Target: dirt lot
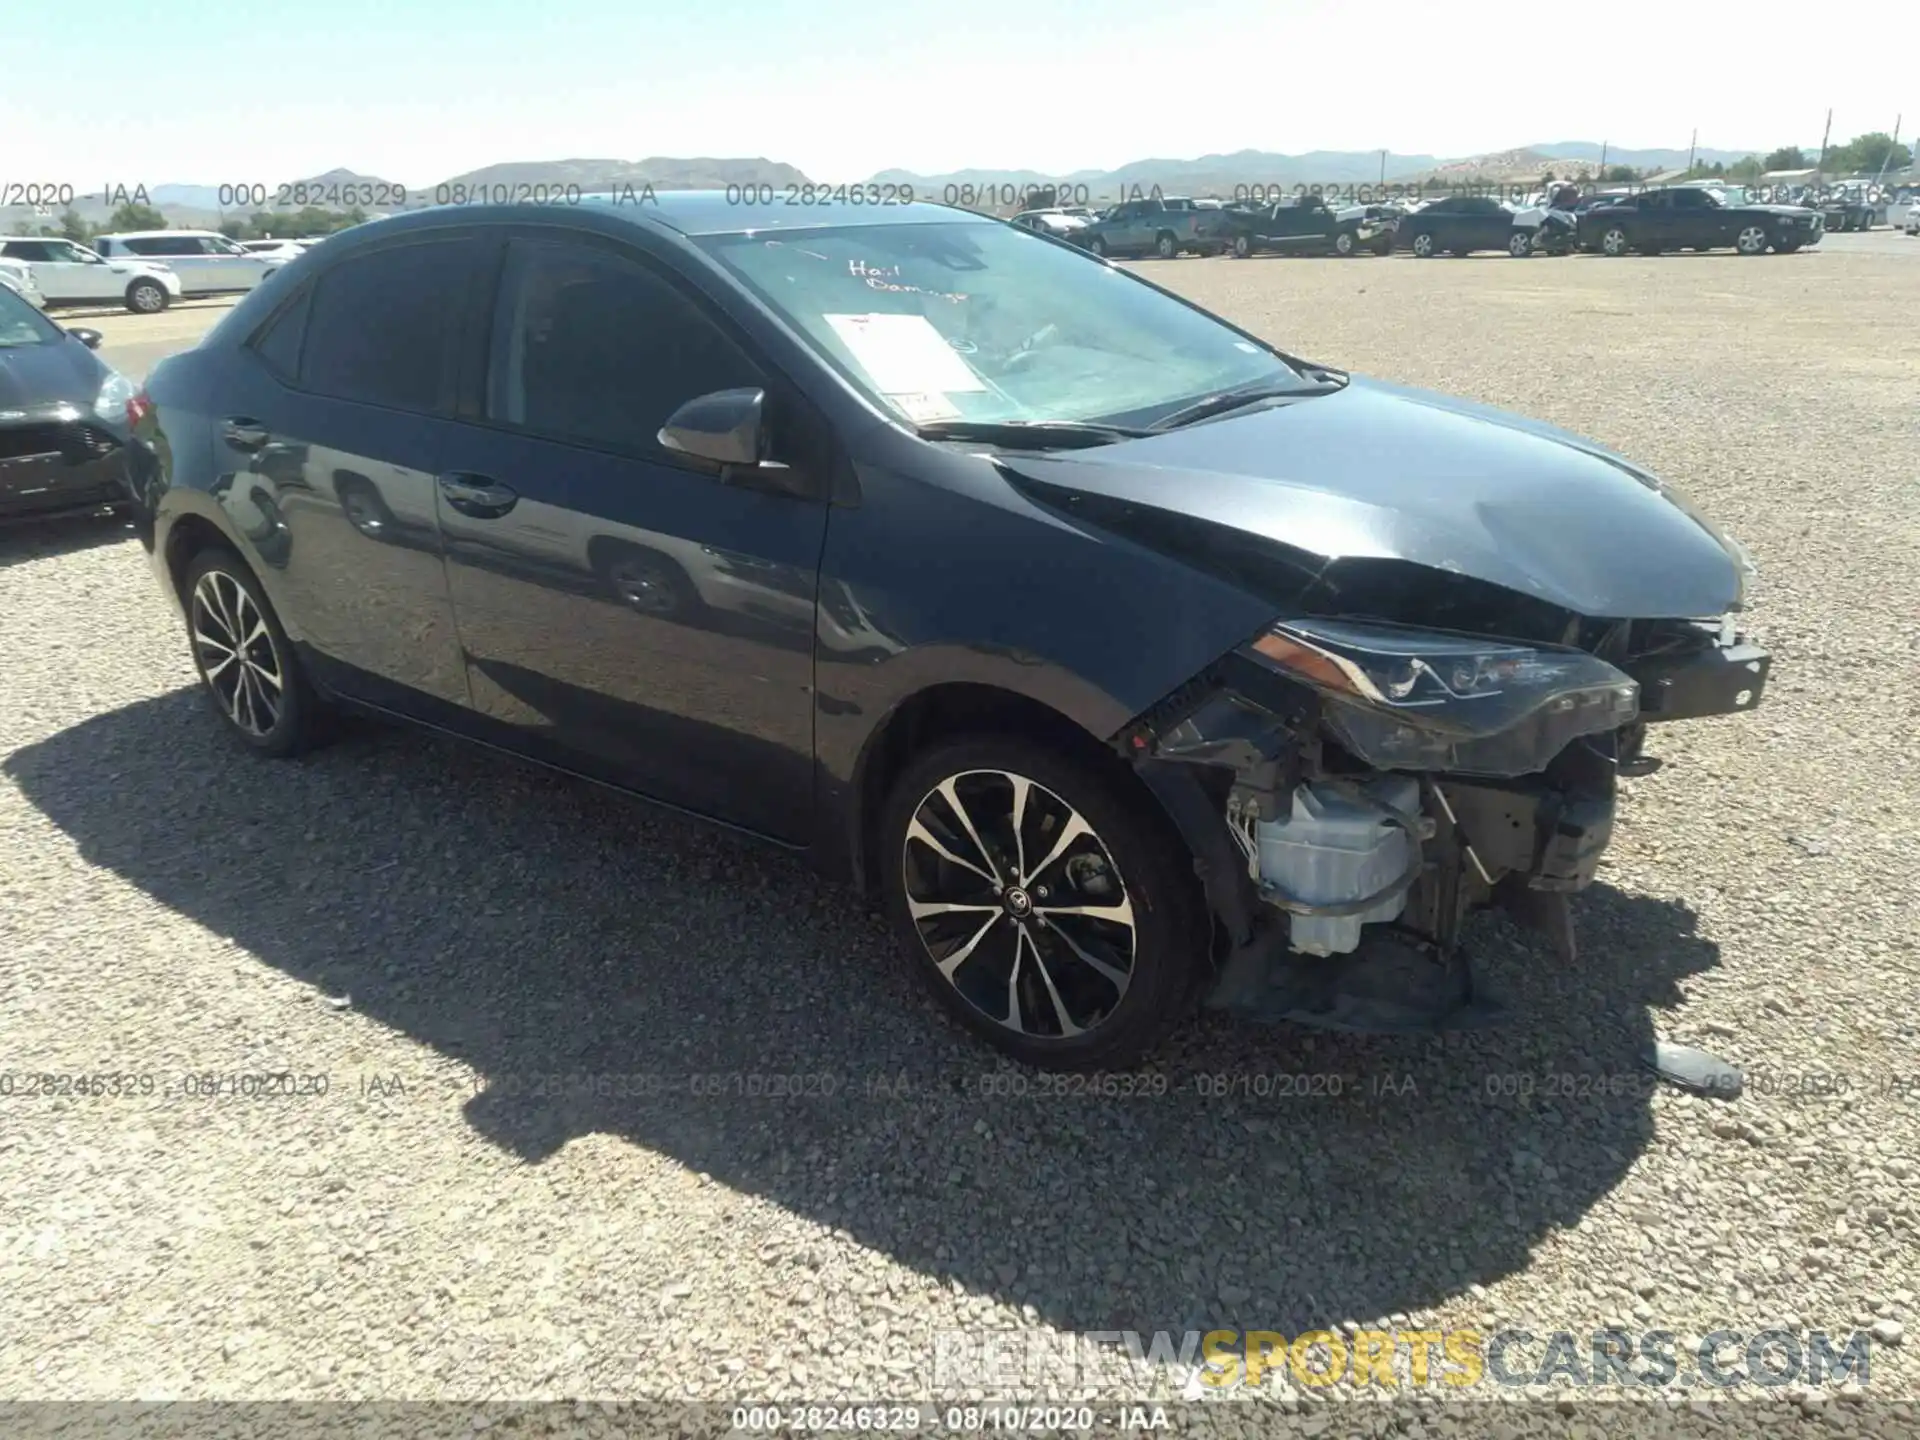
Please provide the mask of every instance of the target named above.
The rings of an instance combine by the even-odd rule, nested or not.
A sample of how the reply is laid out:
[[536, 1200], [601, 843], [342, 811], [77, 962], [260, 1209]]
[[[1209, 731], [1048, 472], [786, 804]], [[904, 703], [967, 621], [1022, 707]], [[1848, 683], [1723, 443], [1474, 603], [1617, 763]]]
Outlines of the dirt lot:
[[[132, 1075], [122, 1096], [0, 1099], [0, 1395], [16, 1397], [929, 1397], [937, 1333], [1399, 1326], [1588, 1331], [1877, 1331], [1865, 1399], [1748, 1383], [1668, 1392], [1800, 1407], [1815, 1431], [1911, 1434], [1920, 1261], [1920, 726], [1919, 268], [1905, 255], [1837, 245], [1791, 258], [1182, 261], [1143, 269], [1301, 355], [1528, 411], [1611, 443], [1674, 481], [1749, 546], [1760, 568], [1751, 620], [1779, 666], [1761, 711], [1655, 735], [1667, 768], [1632, 784], [1603, 880], [1577, 904], [1583, 959], [1570, 974], [1533, 941], [1490, 921], [1473, 938], [1518, 1021], [1504, 1033], [1422, 1040], [1359, 1039], [1195, 1021], [1132, 1097], [1059, 1094], [973, 1050], [910, 990], [877, 919], [784, 857], [425, 736], [368, 732], [292, 767], [240, 757], [191, 687], [187, 651], [134, 543], [109, 527], [65, 525], [0, 539], [0, 1071]], [[1703, 1044], [1750, 1068], [1747, 1094], [1731, 1105], [1646, 1090], [1634, 1057], [1650, 1034]], [[198, 1075], [324, 1076], [325, 1094], [191, 1094]], [[1105, 1398], [1165, 1387], [1110, 1346], [1083, 1388]], [[1501, 1411], [1514, 1434], [1568, 1421], [1548, 1405]], [[1751, 1434], [1752, 1412], [1703, 1423]]]

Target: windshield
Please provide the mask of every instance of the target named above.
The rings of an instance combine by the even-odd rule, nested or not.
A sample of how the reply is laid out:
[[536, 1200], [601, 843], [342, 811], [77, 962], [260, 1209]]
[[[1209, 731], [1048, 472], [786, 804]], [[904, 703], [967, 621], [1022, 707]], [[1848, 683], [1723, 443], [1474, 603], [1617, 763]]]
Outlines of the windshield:
[[57, 343], [62, 339], [63, 333], [60, 328], [44, 318], [36, 308], [6, 285], [0, 285], [0, 349]]
[[1211, 393], [1263, 384], [1305, 390], [1309, 383], [1275, 354], [1207, 316], [1085, 255], [1009, 226], [962, 222], [839, 227], [790, 233], [698, 237], [703, 249], [806, 337], [819, 354], [860, 388], [916, 425], [945, 420], [1146, 424]]

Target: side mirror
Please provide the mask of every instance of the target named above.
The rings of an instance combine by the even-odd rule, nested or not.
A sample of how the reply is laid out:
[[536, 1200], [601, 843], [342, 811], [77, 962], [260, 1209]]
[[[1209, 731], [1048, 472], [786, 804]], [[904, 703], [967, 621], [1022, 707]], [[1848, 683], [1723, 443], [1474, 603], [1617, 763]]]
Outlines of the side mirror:
[[66, 332], [79, 341], [90, 350], [97, 350], [103, 341], [104, 337], [102, 332], [89, 328], [79, 327], [69, 327]]
[[783, 494], [805, 497], [813, 493], [809, 481], [783, 463], [766, 458], [765, 391], [750, 387], [711, 392], [688, 401], [676, 409], [658, 433], [657, 440], [664, 448], [720, 465], [722, 481], [754, 485]]
[[764, 391], [754, 387], [711, 392], [685, 402], [671, 415], [656, 437], [662, 447], [727, 466], [757, 467], [762, 460]]

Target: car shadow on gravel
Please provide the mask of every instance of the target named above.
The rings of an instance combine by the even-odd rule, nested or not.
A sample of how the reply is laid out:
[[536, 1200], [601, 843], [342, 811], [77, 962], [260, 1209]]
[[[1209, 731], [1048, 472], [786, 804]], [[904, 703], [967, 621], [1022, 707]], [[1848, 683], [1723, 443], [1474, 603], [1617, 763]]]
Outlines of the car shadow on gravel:
[[89, 513], [72, 513], [45, 519], [0, 517], [0, 569], [36, 560], [54, 558], [136, 538], [133, 528], [127, 518], [103, 508]]
[[[442, 1072], [404, 1101], [457, 1112], [492, 1143], [537, 1164], [576, 1136], [621, 1136], [923, 1272], [1076, 1330], [1299, 1329], [1410, 1312], [1526, 1267], [1531, 1249], [1607, 1200], [1651, 1137], [1648, 1081], [1637, 1061], [1656, 1009], [1678, 1003], [1682, 981], [1718, 962], [1687, 908], [1597, 885], [1577, 903], [1582, 961], [1569, 970], [1531, 936], [1491, 918], [1471, 932], [1487, 975], [1516, 1013], [1505, 1031], [1418, 1038], [1354, 1037], [1201, 1018], [1182, 1028], [1167, 1054], [1139, 1074], [1060, 1080], [999, 1063], [920, 998], [872, 909], [785, 854], [472, 749], [408, 731], [357, 732], [299, 764], [265, 763], [238, 751], [195, 693], [180, 691], [96, 717], [11, 755], [4, 772], [89, 860], [268, 964], [424, 1046], [421, 1073]], [[302, 1069], [301, 1038], [338, 1021], [319, 1003], [287, 1032], [277, 1065]], [[485, 1077], [480, 1092], [444, 1082], [449, 1057]], [[198, 977], [207, 1006], [220, 1006], [224, 957]], [[207, 1055], [209, 1068], [258, 1061]], [[189, 953], [177, 982], [196, 984]]]

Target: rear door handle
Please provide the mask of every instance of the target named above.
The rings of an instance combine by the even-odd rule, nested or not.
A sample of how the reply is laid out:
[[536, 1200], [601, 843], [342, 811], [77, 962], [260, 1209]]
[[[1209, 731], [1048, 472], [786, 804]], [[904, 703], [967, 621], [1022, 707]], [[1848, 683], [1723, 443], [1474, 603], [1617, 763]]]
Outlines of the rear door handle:
[[464, 472], [455, 472], [440, 476], [437, 483], [442, 494], [450, 506], [461, 513], [476, 518], [497, 518], [506, 514], [513, 508], [519, 498], [517, 492], [487, 476]]
[[271, 436], [267, 428], [251, 417], [228, 417], [221, 422], [221, 435], [223, 440], [234, 449], [249, 453], [260, 451], [270, 442]]

